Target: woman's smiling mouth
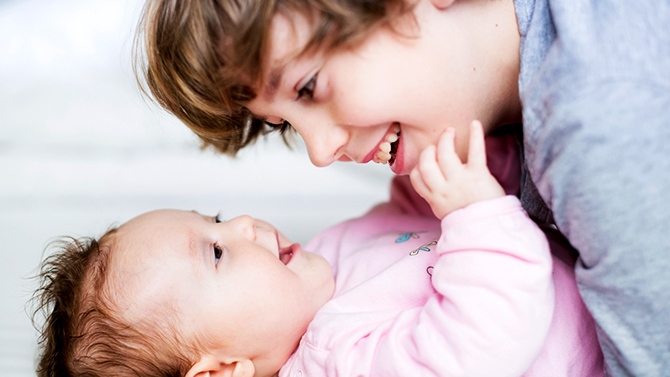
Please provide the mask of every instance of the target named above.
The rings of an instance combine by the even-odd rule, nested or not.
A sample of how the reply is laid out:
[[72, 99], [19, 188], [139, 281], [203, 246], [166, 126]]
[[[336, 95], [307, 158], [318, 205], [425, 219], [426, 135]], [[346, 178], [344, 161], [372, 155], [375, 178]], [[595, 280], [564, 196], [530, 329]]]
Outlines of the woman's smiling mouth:
[[400, 133], [400, 126], [398, 123], [394, 123], [392, 127], [378, 146], [378, 150], [375, 155], [373, 160], [377, 163], [386, 164], [393, 164], [395, 159], [397, 150]]

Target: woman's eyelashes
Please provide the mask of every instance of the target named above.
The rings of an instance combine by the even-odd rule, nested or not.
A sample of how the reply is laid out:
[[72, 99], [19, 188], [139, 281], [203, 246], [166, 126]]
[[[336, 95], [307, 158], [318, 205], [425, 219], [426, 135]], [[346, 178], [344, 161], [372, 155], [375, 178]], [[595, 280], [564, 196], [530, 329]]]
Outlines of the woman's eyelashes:
[[297, 100], [299, 100], [303, 98], [313, 99], [316, 86], [317, 82], [318, 73], [316, 73], [310, 79], [307, 83], [300, 88], [298, 89], [298, 93]]
[[279, 131], [280, 135], [285, 133], [291, 129], [291, 126], [289, 122], [285, 120], [281, 120], [281, 123], [273, 123], [266, 120], [265, 119], [265, 123], [270, 127], [271, 131]]
[[215, 266], [219, 264], [218, 263], [220, 260], [222, 256], [223, 251], [221, 247], [217, 244], [213, 244], [213, 248], [215, 260], [214, 261]]

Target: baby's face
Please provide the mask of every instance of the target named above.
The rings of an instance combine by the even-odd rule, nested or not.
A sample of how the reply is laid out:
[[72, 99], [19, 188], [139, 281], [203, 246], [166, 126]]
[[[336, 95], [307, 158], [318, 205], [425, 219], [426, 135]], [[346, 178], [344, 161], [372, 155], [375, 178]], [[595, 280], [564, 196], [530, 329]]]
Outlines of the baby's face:
[[317, 310], [332, 296], [334, 285], [333, 273], [327, 262], [318, 255], [302, 250], [299, 245], [292, 243], [266, 222], [243, 216], [219, 223], [215, 218], [203, 216], [195, 212], [168, 210], [161, 210], [147, 213], [129, 221], [119, 229], [117, 246], [112, 257], [111, 275], [123, 288], [128, 298], [125, 315], [129, 320], [140, 318], [165, 305], [172, 305], [177, 309], [178, 323], [187, 335], [204, 334], [232, 356], [249, 358], [262, 357], [277, 363], [277, 371], [295, 348]]

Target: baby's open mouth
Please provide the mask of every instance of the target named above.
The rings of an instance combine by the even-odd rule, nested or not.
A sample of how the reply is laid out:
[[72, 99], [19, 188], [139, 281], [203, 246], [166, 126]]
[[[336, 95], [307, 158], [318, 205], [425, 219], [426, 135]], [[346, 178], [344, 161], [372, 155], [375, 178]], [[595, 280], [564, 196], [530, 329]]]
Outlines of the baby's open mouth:
[[294, 245], [292, 245], [287, 247], [279, 249], [279, 259], [283, 264], [287, 265], [292, 259], [294, 252], [293, 254], [293, 249]]
[[395, 123], [389, 133], [387, 133], [383, 141], [379, 144], [378, 149], [379, 149], [376, 154], [374, 160], [376, 163], [387, 164], [387, 163], [392, 165], [395, 160], [398, 146], [398, 142], [400, 134], [400, 127], [398, 123]]

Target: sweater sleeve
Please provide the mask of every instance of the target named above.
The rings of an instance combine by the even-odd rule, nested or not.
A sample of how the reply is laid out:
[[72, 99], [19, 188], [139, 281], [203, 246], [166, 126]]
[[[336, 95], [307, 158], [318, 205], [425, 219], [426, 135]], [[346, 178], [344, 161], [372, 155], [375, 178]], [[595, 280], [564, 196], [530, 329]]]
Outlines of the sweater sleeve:
[[[618, 1], [574, 1], [534, 1], [534, 9], [530, 9], [529, 27], [522, 45], [520, 83], [527, 165], [538, 192], [552, 211], [557, 225], [580, 254], [576, 275], [581, 295], [598, 324], [599, 336], [609, 373], [619, 376], [664, 375], [670, 368], [670, 257], [670, 147], [670, 13], [670, 1]], [[530, 212], [539, 207], [529, 196], [523, 203]]]
[[404, 312], [385, 328], [382, 335], [375, 339], [377, 343], [371, 375], [380, 376], [519, 376], [529, 367], [541, 349], [551, 321], [554, 303], [551, 258], [547, 241], [541, 230], [528, 218], [516, 197], [509, 196], [478, 203], [452, 213], [442, 221], [442, 234], [437, 246], [440, 256], [433, 270], [432, 281], [435, 292], [421, 309]]

